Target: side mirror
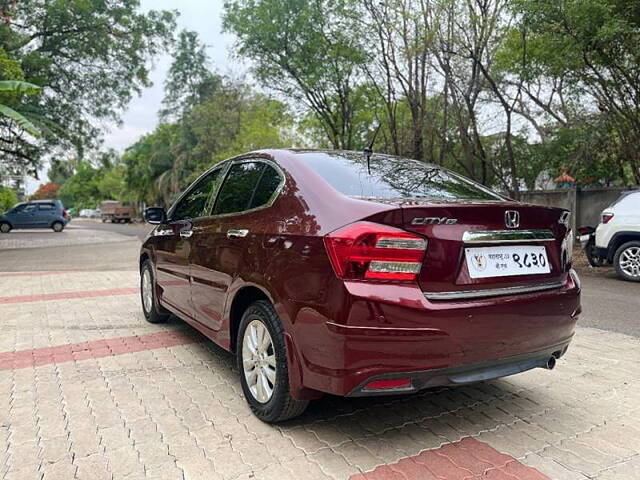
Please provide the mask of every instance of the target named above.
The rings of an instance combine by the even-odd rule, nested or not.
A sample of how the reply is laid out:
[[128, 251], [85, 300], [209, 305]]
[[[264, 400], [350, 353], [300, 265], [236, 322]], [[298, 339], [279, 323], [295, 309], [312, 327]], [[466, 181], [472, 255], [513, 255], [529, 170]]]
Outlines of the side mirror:
[[150, 207], [145, 210], [144, 215], [144, 220], [151, 224], [158, 224], [165, 223], [167, 218], [166, 212], [164, 208], [160, 207]]

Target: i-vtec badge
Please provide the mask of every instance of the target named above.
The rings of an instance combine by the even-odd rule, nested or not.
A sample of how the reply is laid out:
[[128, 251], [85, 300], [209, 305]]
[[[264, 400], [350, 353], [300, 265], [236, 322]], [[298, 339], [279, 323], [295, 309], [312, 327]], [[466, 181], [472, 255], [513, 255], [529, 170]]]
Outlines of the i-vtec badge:
[[423, 218], [415, 218], [411, 221], [411, 225], [452, 225], [457, 223], [457, 218], [439, 217], [425, 217]]

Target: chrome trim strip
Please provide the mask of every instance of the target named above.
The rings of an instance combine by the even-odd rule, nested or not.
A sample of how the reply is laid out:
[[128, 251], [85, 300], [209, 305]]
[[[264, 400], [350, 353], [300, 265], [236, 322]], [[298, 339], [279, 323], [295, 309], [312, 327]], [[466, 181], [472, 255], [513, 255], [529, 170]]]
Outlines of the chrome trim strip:
[[555, 235], [549, 230], [490, 230], [488, 231], [474, 230], [464, 232], [462, 239], [464, 243], [472, 244], [481, 243], [525, 243], [534, 242], [555, 241]]
[[561, 282], [553, 282], [536, 285], [532, 285], [476, 290], [459, 291], [437, 292], [425, 292], [424, 295], [429, 300], [458, 300], [509, 295], [522, 294], [560, 288], [565, 284]]

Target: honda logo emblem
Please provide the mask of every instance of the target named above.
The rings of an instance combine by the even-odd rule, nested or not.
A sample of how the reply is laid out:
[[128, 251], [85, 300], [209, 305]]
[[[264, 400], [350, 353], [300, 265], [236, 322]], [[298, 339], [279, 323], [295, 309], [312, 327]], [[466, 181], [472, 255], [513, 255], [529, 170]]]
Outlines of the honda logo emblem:
[[518, 211], [510, 210], [509, 211], [505, 211], [505, 224], [507, 228], [518, 228], [520, 224], [520, 216]]

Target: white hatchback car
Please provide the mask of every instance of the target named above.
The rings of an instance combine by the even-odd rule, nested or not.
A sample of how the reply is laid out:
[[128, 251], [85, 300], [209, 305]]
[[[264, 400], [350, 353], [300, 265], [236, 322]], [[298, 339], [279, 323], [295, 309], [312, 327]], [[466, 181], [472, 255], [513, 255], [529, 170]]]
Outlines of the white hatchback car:
[[625, 280], [640, 281], [640, 190], [631, 190], [622, 194], [614, 203], [602, 212], [600, 223], [597, 228], [595, 241], [596, 249], [596, 255], [601, 259], [614, 265], [619, 276]]

